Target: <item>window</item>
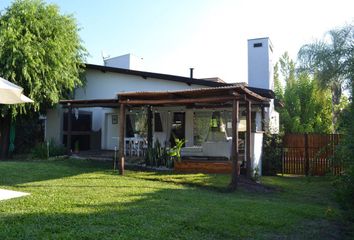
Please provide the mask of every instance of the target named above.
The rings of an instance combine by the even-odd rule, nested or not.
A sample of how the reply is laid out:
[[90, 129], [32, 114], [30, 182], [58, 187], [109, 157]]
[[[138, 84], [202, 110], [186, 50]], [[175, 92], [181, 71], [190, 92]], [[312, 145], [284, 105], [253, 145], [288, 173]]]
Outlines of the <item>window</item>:
[[205, 142], [206, 139], [209, 131], [210, 123], [212, 112], [195, 112], [194, 115], [194, 145], [199, 146], [201, 146], [202, 143]]
[[133, 114], [127, 114], [126, 117], [126, 137], [133, 137], [136, 135], [140, 135], [138, 136], [143, 137], [147, 135], [147, 118], [146, 114], [137, 113]]
[[154, 128], [155, 132], [163, 132], [162, 122], [160, 113], [155, 113], [154, 116]]
[[118, 115], [112, 115], [112, 124], [118, 124]]
[[255, 48], [262, 47], [262, 43], [254, 43], [253, 46]]

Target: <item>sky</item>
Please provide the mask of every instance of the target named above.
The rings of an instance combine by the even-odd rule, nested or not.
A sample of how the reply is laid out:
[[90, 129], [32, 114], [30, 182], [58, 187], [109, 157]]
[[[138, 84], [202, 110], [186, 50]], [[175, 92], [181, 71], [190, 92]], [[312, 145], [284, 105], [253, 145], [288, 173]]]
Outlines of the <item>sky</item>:
[[[84, 44], [90, 55], [87, 59], [87, 63], [103, 65], [102, 55], [113, 57], [131, 53], [143, 59], [143, 66], [142, 70], [189, 77], [189, 67], [194, 67], [194, 78], [218, 77], [227, 82], [247, 82], [247, 40], [252, 38], [269, 37], [274, 45], [274, 60], [278, 59], [287, 50], [291, 58], [296, 59], [297, 53], [301, 46], [322, 38], [327, 31], [354, 22], [354, 0], [348, 0], [311, 0], [266, 0], [119, 0], [46, 0], [47, 3], [54, 3], [59, 6], [62, 14], [73, 14], [81, 29], [79, 33]], [[11, 5], [11, 0], [0, 0], [0, 11]]]

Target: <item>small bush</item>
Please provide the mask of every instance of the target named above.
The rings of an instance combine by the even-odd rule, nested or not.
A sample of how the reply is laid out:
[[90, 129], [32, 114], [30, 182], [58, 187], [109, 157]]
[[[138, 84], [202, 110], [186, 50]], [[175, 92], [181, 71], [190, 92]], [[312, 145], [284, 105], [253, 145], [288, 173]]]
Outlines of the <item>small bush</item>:
[[158, 167], [165, 166], [163, 167], [173, 168], [173, 161], [171, 157], [169, 156], [169, 152], [167, 148], [166, 147], [162, 147], [159, 141], [155, 141], [154, 146], [153, 148], [148, 148], [147, 151], [145, 158], [145, 162], [147, 166], [153, 166]]
[[268, 134], [264, 134], [263, 141], [263, 148], [262, 169], [262, 174], [270, 176], [275, 175], [280, 171], [281, 171], [281, 149], [282, 139], [280, 135], [276, 134], [270, 134], [266, 133]]
[[48, 147], [47, 142], [40, 143], [35, 146], [32, 150], [31, 152], [32, 156], [32, 158], [46, 159], [49, 157], [52, 157], [64, 155], [66, 154], [66, 150], [64, 146], [55, 144], [54, 141], [50, 141]]
[[338, 201], [341, 206], [345, 211], [347, 216], [349, 217], [351, 221], [354, 221], [354, 165], [353, 165], [349, 167], [344, 171], [343, 175], [339, 176], [334, 183], [336, 190], [336, 196]]

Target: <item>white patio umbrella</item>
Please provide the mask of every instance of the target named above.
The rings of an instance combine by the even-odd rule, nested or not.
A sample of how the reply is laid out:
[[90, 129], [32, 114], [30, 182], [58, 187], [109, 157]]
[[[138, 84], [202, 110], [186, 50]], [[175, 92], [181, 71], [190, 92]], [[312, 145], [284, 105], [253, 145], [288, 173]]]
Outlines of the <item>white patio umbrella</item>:
[[22, 94], [23, 90], [24, 89], [0, 77], [0, 104], [11, 104], [26, 103], [32, 102], [34, 101]]

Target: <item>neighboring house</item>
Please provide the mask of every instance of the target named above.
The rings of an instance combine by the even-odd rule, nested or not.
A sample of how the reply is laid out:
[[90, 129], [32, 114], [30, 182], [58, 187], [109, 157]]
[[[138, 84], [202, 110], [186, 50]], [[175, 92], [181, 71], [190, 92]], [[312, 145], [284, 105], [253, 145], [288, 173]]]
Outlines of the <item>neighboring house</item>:
[[[129, 54], [122, 56], [105, 60], [105, 66], [86, 64], [86, 83], [84, 87], [76, 89], [74, 93], [74, 99], [61, 102], [63, 106], [47, 111], [45, 138], [49, 140], [52, 139], [58, 143], [67, 144], [68, 126], [68, 112], [67, 107], [73, 107], [74, 118], [71, 123], [71, 150], [78, 144], [81, 150], [112, 150], [118, 147], [119, 126], [118, 117], [119, 111], [118, 96], [133, 92], [159, 92], [169, 92], [193, 89], [216, 88], [233, 88], [234, 84], [227, 84], [218, 78], [198, 79], [193, 78], [191, 69], [191, 78], [136, 70], [136, 66], [140, 64], [140, 60]], [[172, 146], [174, 140], [173, 136], [186, 139], [186, 144], [182, 151], [183, 156], [206, 157], [222, 157], [229, 158], [231, 153], [231, 117], [229, 105], [213, 105], [200, 107], [196, 105], [166, 106], [153, 106], [152, 114], [153, 120], [153, 141], [159, 141], [162, 146]], [[248, 40], [249, 68], [249, 84], [236, 84], [235, 86], [245, 87], [249, 91], [259, 96], [270, 99], [274, 98], [273, 87], [273, 68], [271, 60], [272, 47], [269, 38]], [[252, 107], [252, 124], [251, 147], [253, 167], [259, 166], [260, 170], [263, 131], [267, 128], [274, 132], [278, 130], [278, 116], [274, 109], [273, 99], [267, 104], [260, 104]], [[125, 138], [143, 142], [146, 137], [146, 125], [147, 107], [143, 106], [133, 106], [127, 109]], [[244, 114], [245, 107], [240, 105], [239, 135], [241, 152], [243, 150], [246, 128], [246, 118]], [[135, 152], [136, 155], [140, 155], [144, 152]]]

